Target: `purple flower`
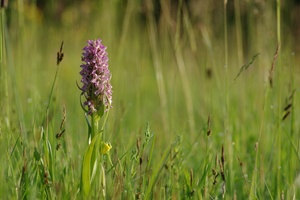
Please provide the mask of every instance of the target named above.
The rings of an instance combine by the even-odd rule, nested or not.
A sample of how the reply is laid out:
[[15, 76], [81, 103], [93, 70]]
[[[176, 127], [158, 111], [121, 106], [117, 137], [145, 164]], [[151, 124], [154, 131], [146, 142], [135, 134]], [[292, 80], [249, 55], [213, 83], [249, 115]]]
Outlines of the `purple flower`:
[[81, 77], [82, 75], [81, 81], [83, 85], [80, 89], [85, 97], [87, 100], [83, 103], [83, 107], [87, 106], [88, 108], [87, 112], [90, 116], [93, 112], [97, 112], [103, 105], [106, 111], [111, 108], [112, 100], [112, 87], [110, 83], [111, 75], [110, 71], [108, 68], [108, 54], [106, 51], [107, 47], [103, 45], [101, 38], [96, 40], [88, 40], [88, 45], [83, 48], [82, 59], [83, 63], [80, 67], [83, 69], [80, 72]]

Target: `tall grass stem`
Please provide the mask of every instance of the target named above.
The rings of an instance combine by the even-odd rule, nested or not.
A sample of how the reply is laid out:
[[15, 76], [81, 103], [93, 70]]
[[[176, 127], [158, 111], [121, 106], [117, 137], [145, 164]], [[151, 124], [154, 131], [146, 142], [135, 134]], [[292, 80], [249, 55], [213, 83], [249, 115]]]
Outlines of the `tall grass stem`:
[[[183, 56], [181, 51], [180, 42], [180, 38], [179, 38], [181, 27], [181, 18], [182, 0], [180, 0], [177, 12], [177, 22], [176, 29], [175, 40], [173, 43], [173, 47], [175, 54], [175, 56], [181, 79], [185, 100], [188, 117], [189, 126], [191, 134], [195, 129], [195, 125], [194, 116], [193, 111], [194, 113], [193, 105], [192, 96], [190, 87], [188, 79], [188, 76]], [[171, 31], [170, 34], [171, 36]]]
[[161, 63], [159, 56], [159, 49], [157, 45], [157, 28], [152, 11], [153, 11], [153, 6], [151, 1], [147, 0], [146, 0], [147, 10], [147, 16], [148, 22], [147, 26], [150, 45], [152, 55], [153, 59], [156, 78], [158, 89], [160, 100], [160, 105], [162, 112], [162, 118], [163, 126], [165, 133], [169, 132], [169, 126], [168, 122], [169, 118], [167, 112], [167, 98], [164, 79]]
[[278, 150], [277, 155], [277, 181], [276, 179], [277, 185], [277, 197], [278, 199], [281, 195], [282, 189], [281, 182], [282, 156], [282, 149], [281, 141], [282, 137], [281, 135], [282, 133], [281, 128], [282, 130], [281, 121], [281, 72], [282, 74], [281, 65], [281, 55], [280, 51], [281, 47], [281, 17], [280, 13], [281, 7], [281, 2], [280, 0], [276, 0], [276, 4], [277, 24], [277, 42], [279, 47], [278, 48], [278, 54], [277, 77], [277, 83], [278, 89], [277, 87], [278, 95], [277, 93], [278, 101], [278, 114], [278, 128], [278, 135], [277, 142], [278, 142], [277, 146]]

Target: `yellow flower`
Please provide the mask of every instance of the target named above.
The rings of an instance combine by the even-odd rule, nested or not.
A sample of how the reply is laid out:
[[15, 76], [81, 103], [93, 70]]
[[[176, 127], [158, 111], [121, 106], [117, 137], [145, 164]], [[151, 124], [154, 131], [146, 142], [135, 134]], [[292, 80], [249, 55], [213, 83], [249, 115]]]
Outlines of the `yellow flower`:
[[110, 143], [105, 142], [101, 142], [100, 152], [101, 154], [105, 154], [110, 151], [110, 150], [112, 147]]

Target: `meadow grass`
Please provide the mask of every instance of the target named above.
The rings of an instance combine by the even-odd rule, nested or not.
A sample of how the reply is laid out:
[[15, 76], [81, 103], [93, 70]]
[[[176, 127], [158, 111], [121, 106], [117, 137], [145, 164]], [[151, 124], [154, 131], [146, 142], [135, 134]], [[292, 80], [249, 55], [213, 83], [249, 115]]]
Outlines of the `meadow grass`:
[[[242, 19], [241, 1], [235, 0], [233, 5], [235, 16], [232, 24], [227, 1], [207, 5], [213, 12], [204, 9], [205, 18], [198, 22], [194, 19], [185, 2], [180, 0], [175, 10], [167, 1], [161, 1], [161, 16], [158, 20], [154, 14], [152, 1], [139, 2], [131, 0], [125, 2], [115, 1], [89, 3], [85, 2], [67, 7], [59, 21], [43, 19], [36, 6], [18, 3], [10, 7], [16, 14], [1, 10], [1, 82], [0, 149], [2, 161], [0, 165], [1, 175], [0, 199], [220, 199], [297, 199], [300, 195], [300, 155], [299, 90], [299, 53], [294, 52], [289, 32], [281, 28], [280, 4], [262, 3], [259, 8], [253, 3], [246, 3], [243, 8], [249, 10], [246, 19]], [[87, 40], [100, 38], [108, 48], [109, 66], [112, 74], [113, 102], [104, 130], [102, 139], [111, 143], [112, 148], [108, 154], [102, 156], [102, 165], [99, 169], [100, 176], [96, 176], [89, 196], [85, 197], [79, 192], [83, 157], [88, 145], [87, 123], [80, 105], [80, 91], [76, 84], [80, 79], [81, 52]], [[57, 66], [57, 56], [63, 40], [64, 58]]]

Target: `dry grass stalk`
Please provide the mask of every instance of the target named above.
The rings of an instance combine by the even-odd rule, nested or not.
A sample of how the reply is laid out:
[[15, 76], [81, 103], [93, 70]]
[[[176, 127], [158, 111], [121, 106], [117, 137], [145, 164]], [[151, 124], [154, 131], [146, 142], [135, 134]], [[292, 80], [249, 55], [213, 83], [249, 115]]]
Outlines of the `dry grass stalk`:
[[207, 136], [210, 136], [212, 132], [211, 127], [211, 117], [209, 114], [207, 122]]
[[222, 145], [221, 158], [221, 162], [219, 162], [220, 167], [220, 171], [222, 179], [225, 183], [226, 180], [225, 178], [224, 167], [225, 162], [224, 149], [224, 145]]
[[241, 67], [239, 72], [234, 79], [234, 81], [239, 77], [241, 73], [249, 68], [253, 63], [256, 58], [260, 53], [256, 53], [258, 54], [255, 54], [249, 62]]
[[258, 142], [255, 142], [255, 151], [258, 151]]
[[239, 162], [239, 164], [241, 168], [242, 174], [243, 172], [243, 177], [245, 181], [246, 185], [248, 181], [247, 180], [247, 176], [244, 169], [243, 164], [243, 163], [238, 156], [237, 158]]
[[64, 41], [62, 41], [61, 45], [60, 50], [61, 51], [57, 52], [57, 65], [59, 65], [61, 61], [62, 61], [64, 56], [63, 49]]
[[216, 185], [217, 181], [217, 176], [218, 178], [219, 174], [216, 169], [218, 165], [219, 162], [218, 155], [216, 155], [215, 162], [215, 167], [216, 168], [212, 169], [212, 173], [214, 178], [213, 183], [213, 185]]
[[280, 44], [278, 44], [276, 50], [276, 52], [275, 52], [271, 67], [269, 73], [269, 82], [271, 89], [273, 86], [273, 76], [275, 68], [275, 64], [277, 60], [279, 54], [280, 48]]
[[222, 189], [222, 198], [224, 199], [225, 198], [226, 190], [226, 186], [225, 182], [223, 182]]
[[[67, 107], [63, 106], [63, 119], [62, 119], [59, 132], [56, 134], [56, 138], [59, 140], [65, 132], [65, 128], [63, 127], [65, 127], [66, 117], [66, 108]], [[59, 150], [60, 149], [61, 145], [59, 142], [56, 147], [56, 150]]]
[[293, 99], [295, 91], [295, 89], [294, 89], [289, 97], [288, 99], [287, 97], [285, 108], [284, 106], [282, 121], [283, 121], [291, 114], [293, 106]]

